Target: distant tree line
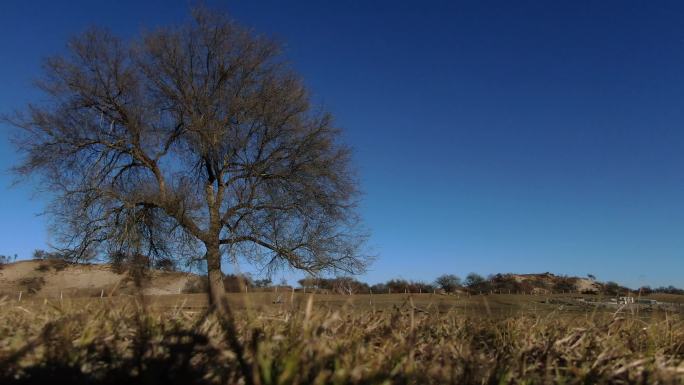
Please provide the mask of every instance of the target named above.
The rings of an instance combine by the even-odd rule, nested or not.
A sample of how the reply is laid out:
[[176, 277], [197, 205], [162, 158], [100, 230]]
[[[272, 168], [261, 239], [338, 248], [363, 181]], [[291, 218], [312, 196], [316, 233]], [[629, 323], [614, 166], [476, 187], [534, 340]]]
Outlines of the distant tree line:
[[16, 261], [17, 257], [16, 253], [15, 255], [11, 256], [7, 255], [0, 255], [0, 267], [6, 264]]
[[305, 290], [342, 294], [348, 294], [369, 293], [370, 287], [368, 284], [359, 281], [354, 278], [350, 277], [320, 278], [314, 276], [298, 280], [299, 285]]
[[684, 295], [684, 289], [678, 288], [671, 285], [667, 287], [663, 286], [655, 288], [651, 288], [650, 286], [645, 286], [641, 287], [638, 291], [643, 295], [647, 295], [656, 293], [663, 294], [671, 294]]
[[[578, 293], [578, 285], [579, 277], [557, 276], [548, 273], [527, 277], [523, 280], [519, 279], [513, 274], [496, 274], [485, 277], [476, 273], [470, 273], [463, 279], [453, 274], [445, 274], [438, 277], [431, 283], [401, 279], [391, 279], [383, 283], [378, 283], [371, 285], [349, 277], [327, 278], [306, 278], [298, 281], [299, 285], [305, 290], [344, 294], [375, 293], [426, 293], [438, 291], [445, 294], [456, 293], [483, 294], [496, 293], [526, 294], [541, 293]], [[612, 281], [603, 283], [596, 281], [595, 276], [591, 275], [590, 279], [595, 283], [595, 289], [581, 292], [583, 294], [599, 294], [615, 296], [636, 294], [640, 292], [644, 295], [655, 293], [684, 294], [684, 290], [672, 286], [655, 288], [643, 287], [636, 291]]]
[[[577, 293], [578, 277], [558, 276], [548, 273], [525, 277], [523, 281], [513, 274], [495, 274], [485, 277], [476, 273], [470, 273], [463, 279], [453, 274], [444, 274], [438, 277], [432, 282], [416, 281], [398, 278], [371, 285], [352, 277], [309, 277], [298, 280], [299, 288], [294, 288], [299, 291], [339, 294], [425, 293], [438, 292], [447, 294], [456, 293], [483, 294], [496, 293], [527, 294], [540, 293]], [[594, 275], [588, 273], [587, 277], [595, 284], [596, 290], [586, 291], [582, 294], [600, 294], [613, 296], [628, 295], [673, 294], [684, 295], [684, 290], [671, 285], [657, 287], [643, 286], [636, 290], [623, 286], [613, 281], [599, 282]], [[112, 267], [120, 273], [132, 273], [134, 277], [141, 271], [152, 269], [171, 271], [176, 271], [177, 267], [172, 260], [158, 259], [153, 260], [141, 255], [133, 256], [123, 254], [111, 256]], [[275, 285], [270, 278], [254, 279], [250, 274], [223, 274], [223, 284], [227, 292], [259, 291], [280, 289], [289, 290], [294, 289], [284, 281]], [[54, 269], [59, 271], [68, 260], [60, 251], [34, 250], [33, 258], [45, 262], [40, 266], [41, 270]], [[207, 278], [201, 275], [202, 279], [188, 281], [184, 291], [190, 293], [208, 292]], [[0, 266], [15, 261], [17, 256], [0, 255]]]
[[535, 289], [542, 288], [550, 292], [571, 292], [576, 290], [576, 278], [566, 277], [554, 277], [554, 283], [550, 285], [541, 279], [528, 279], [524, 281], [518, 281], [512, 274], [501, 274], [491, 275], [486, 278], [476, 273], [470, 273], [464, 280], [453, 274], [445, 274], [438, 277], [432, 283], [402, 279], [391, 279], [385, 282], [371, 285], [349, 277], [327, 278], [306, 278], [298, 281], [301, 287], [306, 290], [345, 294], [368, 293], [425, 293], [438, 291], [442, 293], [461, 293], [482, 294], [495, 292], [500, 293], [532, 293]]

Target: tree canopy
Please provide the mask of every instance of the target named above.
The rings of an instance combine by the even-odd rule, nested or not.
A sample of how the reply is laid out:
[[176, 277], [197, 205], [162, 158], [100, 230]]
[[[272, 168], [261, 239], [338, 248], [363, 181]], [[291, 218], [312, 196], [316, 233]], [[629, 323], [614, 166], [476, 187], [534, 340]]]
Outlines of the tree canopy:
[[362, 272], [368, 262], [361, 251], [365, 238], [355, 211], [359, 190], [350, 162], [350, 149], [340, 141], [340, 131], [329, 112], [313, 107], [303, 81], [282, 58], [279, 45], [236, 24], [225, 16], [199, 8], [187, 24], [155, 30], [127, 42], [102, 29], [93, 29], [71, 40], [66, 53], [45, 60], [44, 75], [37, 83], [45, 99], [6, 119], [21, 129], [15, 141], [24, 160], [14, 169], [21, 176], [40, 175], [40, 186], [55, 197], [49, 208], [60, 252], [78, 259], [143, 255], [153, 259], [205, 260], [213, 294], [222, 293], [221, 262], [226, 257], [235, 262], [241, 258], [269, 269], [286, 266], [315, 274], [325, 271]]
[[457, 276], [453, 274], [445, 274], [436, 278], [435, 283], [436, 285], [447, 293], [451, 293], [457, 289], [461, 286], [461, 279]]

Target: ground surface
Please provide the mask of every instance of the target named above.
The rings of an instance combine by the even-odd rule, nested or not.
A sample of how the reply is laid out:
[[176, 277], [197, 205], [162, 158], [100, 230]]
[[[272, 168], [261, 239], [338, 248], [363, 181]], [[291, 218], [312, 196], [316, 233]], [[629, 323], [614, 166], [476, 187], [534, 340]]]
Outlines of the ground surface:
[[[618, 305], [599, 295], [556, 294], [550, 295], [488, 294], [484, 295], [400, 294], [331, 295], [284, 291], [230, 293], [225, 296], [225, 313], [209, 312], [206, 294], [176, 294], [187, 274], [154, 272], [151, 285], [140, 292], [125, 277], [102, 265], [44, 266], [34, 261], [15, 264], [0, 271], [0, 330], [0, 384], [66, 383], [83, 384], [290, 384], [684, 384], [684, 296], [660, 295], [649, 297], [659, 301], [658, 305]], [[27, 279], [42, 281], [40, 287]]]
[[157, 383], [200, 384], [554, 384], [684, 384], [684, 320], [680, 312], [663, 309], [591, 307], [573, 304], [572, 296], [546, 296], [492, 295], [461, 297], [430, 294], [406, 295], [313, 295], [271, 292], [227, 295], [228, 313], [206, 313], [204, 295], [122, 296], [107, 298], [71, 298], [63, 299], [31, 297], [21, 300], [0, 297], [0, 384], [60, 383], [81, 384]]
[[[8, 295], [17, 294], [21, 291], [25, 295], [29, 295], [48, 298], [98, 296], [102, 293], [106, 295], [134, 292], [134, 284], [127, 274], [118, 272], [107, 264], [69, 264], [51, 260], [30, 260], [3, 265], [0, 269], [0, 292]], [[200, 278], [195, 275], [178, 272], [151, 271], [143, 292], [152, 295], [160, 295], [178, 293], [184, 288], [188, 280]]]

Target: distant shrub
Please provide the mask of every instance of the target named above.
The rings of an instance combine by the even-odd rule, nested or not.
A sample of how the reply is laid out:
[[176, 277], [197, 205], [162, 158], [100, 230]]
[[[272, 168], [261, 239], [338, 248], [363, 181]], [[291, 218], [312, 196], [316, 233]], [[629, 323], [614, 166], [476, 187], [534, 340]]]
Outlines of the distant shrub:
[[58, 259], [64, 260], [69, 258], [65, 255], [65, 254], [58, 251], [53, 251], [51, 252], [40, 249], [36, 249], [33, 253], [33, 257], [34, 259], [43, 260], [60, 260]]
[[604, 284], [603, 285], [603, 289], [604, 293], [610, 295], [614, 296], [618, 295], [621, 291], [621, 288], [619, 284], [615, 282], [609, 281]]
[[449, 293], [453, 292], [458, 289], [461, 285], [461, 280], [458, 276], [451, 274], [445, 274], [438, 277], [435, 281], [436, 286], [443, 290], [444, 292]]
[[390, 291], [393, 293], [422, 293], [432, 292], [435, 288], [435, 286], [431, 284], [419, 281], [410, 281], [402, 279], [393, 279], [386, 282], [384, 285], [388, 293]]
[[308, 290], [318, 290], [326, 292], [342, 294], [349, 294], [368, 293], [370, 289], [369, 285], [350, 277], [323, 278], [319, 277], [308, 277], [298, 281], [299, 285]]
[[15, 256], [4, 255], [0, 255], [0, 271], [4, 266], [5, 265], [14, 262], [17, 258], [17, 254], [13, 255]]
[[48, 264], [44, 263], [40, 263], [35, 269], [37, 271], [42, 272], [46, 272], [50, 270], [50, 266]]
[[42, 272], [47, 272], [51, 270], [60, 271], [64, 270], [66, 268], [70, 265], [69, 261], [62, 259], [45, 259], [47, 260], [42, 260], [39, 264], [34, 270]]
[[252, 280], [249, 276], [245, 275], [228, 274], [223, 277], [223, 282], [226, 292], [245, 292], [245, 285], [249, 288], [253, 286]]
[[409, 284], [410, 284], [407, 280], [399, 279], [391, 279], [385, 283], [385, 285], [388, 289], [388, 291], [390, 291], [394, 293], [402, 293], [406, 291], [408, 291]]
[[379, 283], [371, 286], [370, 289], [373, 293], [386, 293], [388, 292], [388, 288], [386, 284], [384, 283]]
[[190, 294], [207, 293], [209, 289], [208, 285], [207, 276], [191, 276], [186, 282], [182, 290], [182, 293]]
[[21, 286], [29, 293], [36, 293], [41, 290], [45, 283], [45, 279], [42, 277], [27, 277], [19, 280], [18, 283]]
[[488, 282], [488, 288], [484, 287], [482, 291], [509, 292], [513, 293], [517, 292], [522, 291], [522, 287], [521, 282], [516, 281], [515, 277], [510, 274], [498, 274], [489, 277]]
[[552, 290], [554, 292], [572, 292], [576, 291], [576, 279], [565, 276], [560, 276], [562, 277], [557, 277], [553, 285]]
[[487, 282], [486, 281], [485, 278], [480, 275], [476, 273], [469, 273], [465, 280], [465, 285], [469, 288], [476, 288]]
[[262, 279], [254, 280], [253, 285], [254, 283], [254, 287], [259, 288], [265, 288], [269, 287], [272, 283], [272, 280], [268, 278], [264, 278], [266, 279]]
[[653, 293], [654, 292], [652, 288], [649, 286], [643, 286], [638, 289], [638, 293], [641, 295], [649, 295]]
[[684, 295], [684, 289], [678, 288], [671, 285], [667, 287], [662, 286], [654, 289], [653, 288], [653, 293], [676, 294], [679, 295]]

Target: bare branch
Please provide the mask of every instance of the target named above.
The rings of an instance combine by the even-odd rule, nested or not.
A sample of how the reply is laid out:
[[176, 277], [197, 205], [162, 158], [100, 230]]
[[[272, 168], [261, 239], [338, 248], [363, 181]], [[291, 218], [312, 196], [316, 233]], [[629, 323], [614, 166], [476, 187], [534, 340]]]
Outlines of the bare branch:
[[311, 272], [329, 270], [361, 272], [367, 262], [360, 247], [366, 235], [356, 225], [355, 205], [358, 195], [357, 182], [350, 166], [350, 150], [339, 142], [339, 132], [328, 113], [314, 114], [301, 79], [280, 59], [278, 45], [241, 27], [224, 16], [200, 9], [193, 13], [193, 21], [185, 25], [158, 30], [128, 43], [102, 30], [94, 29], [70, 41], [68, 54], [47, 59], [39, 85], [48, 102], [29, 106], [10, 122], [20, 129], [16, 144], [24, 159], [15, 169], [19, 176], [39, 175], [46, 189], [56, 197], [49, 210], [53, 215], [59, 247], [76, 251], [80, 258], [146, 254], [168, 258], [204, 251], [211, 279], [220, 283], [221, 251], [261, 264], [286, 266]]

